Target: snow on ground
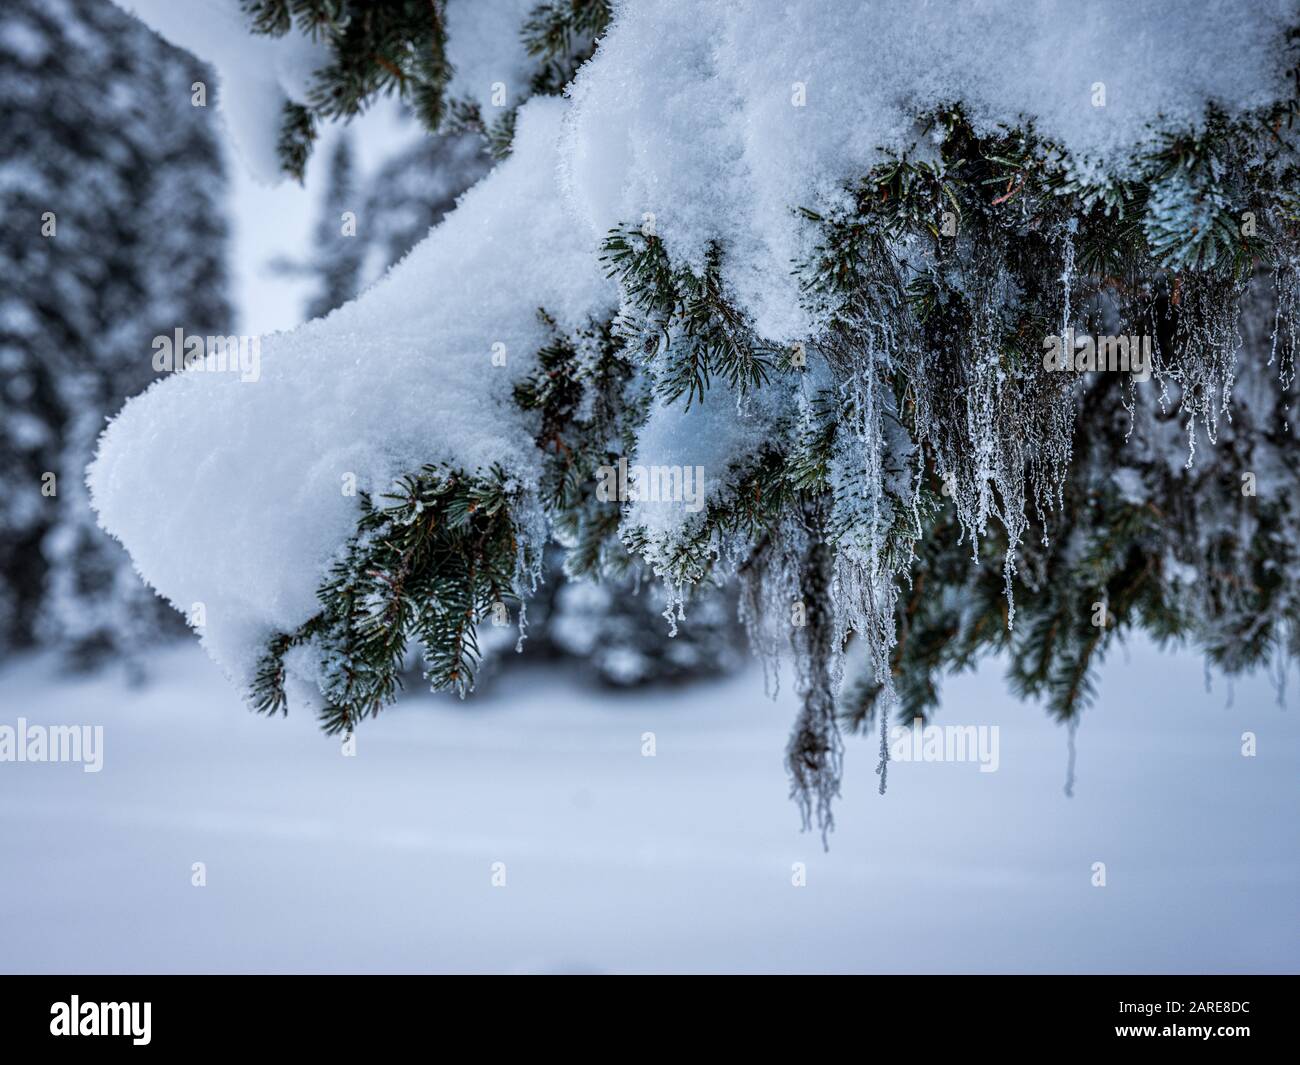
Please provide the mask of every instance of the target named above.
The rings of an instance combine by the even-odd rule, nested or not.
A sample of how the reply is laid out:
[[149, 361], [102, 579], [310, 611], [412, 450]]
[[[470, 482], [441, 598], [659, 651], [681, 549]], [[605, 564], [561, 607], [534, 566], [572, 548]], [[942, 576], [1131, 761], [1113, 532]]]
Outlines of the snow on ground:
[[[75, 765], [0, 763], [0, 971], [469, 971], [473, 972], [854, 971], [1296, 971], [1295, 905], [1300, 893], [1296, 776], [1300, 723], [1260, 678], [1206, 694], [1200, 662], [1139, 646], [1104, 669], [1101, 700], [1079, 729], [1076, 797], [1063, 797], [1067, 736], [1037, 708], [1009, 699], [996, 666], [949, 682], [940, 723], [1000, 725], [1000, 770], [982, 774], [974, 764], [893, 764], [888, 795], [876, 795], [874, 738], [849, 739], [847, 784], [829, 854], [799, 829], [781, 763], [793, 698], [766, 701], [756, 674], [675, 691], [617, 695], [573, 687], [559, 672], [515, 672], [467, 703], [417, 693], [362, 729], [349, 759], [304, 716], [267, 720], [245, 712], [215, 668], [192, 646], [158, 655], [153, 685], [133, 691], [114, 678], [52, 680], [47, 659], [21, 659], [0, 671], [0, 723], [104, 724], [104, 769], [92, 774]], [[1242, 731], [1258, 734], [1258, 756], [1240, 756]], [[206, 862], [207, 886], [191, 887], [192, 862]], [[1106, 862], [1107, 887], [1091, 886], [1095, 861]], [[792, 886], [794, 862], [806, 863], [807, 887]], [[644, 731], [655, 732], [657, 755], [641, 756]], [[506, 886], [492, 887], [493, 862], [505, 862]]]

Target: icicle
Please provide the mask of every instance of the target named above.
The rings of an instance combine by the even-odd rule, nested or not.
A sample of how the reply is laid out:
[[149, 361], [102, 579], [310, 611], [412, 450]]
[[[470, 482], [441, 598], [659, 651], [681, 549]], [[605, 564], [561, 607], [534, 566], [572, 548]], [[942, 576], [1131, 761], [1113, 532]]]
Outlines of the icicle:
[[1068, 798], [1072, 798], [1075, 780], [1076, 754], [1076, 736], [1079, 720], [1077, 713], [1069, 719], [1067, 726], [1068, 733], [1067, 742], [1067, 761], [1066, 778], [1064, 788], [1064, 793]]
[[1063, 241], [1064, 249], [1064, 267], [1060, 279], [1063, 284], [1063, 295], [1061, 336], [1066, 337], [1071, 323], [1071, 291], [1075, 265], [1075, 249], [1072, 235], [1077, 229], [1077, 219], [1070, 218]]
[[887, 776], [889, 760], [888, 738], [889, 726], [894, 695], [892, 690], [882, 692], [879, 697], [878, 708], [880, 731], [880, 739], [879, 758], [876, 771], [880, 778], [878, 793], [884, 795], [887, 789]]
[[661, 616], [669, 623], [669, 638], [675, 638], [678, 632], [677, 625], [678, 618], [684, 618], [682, 611], [681, 602], [684, 593], [682, 583], [671, 583], [665, 579], [664, 589], [666, 604]]
[[522, 653], [527, 631], [527, 601], [521, 598], [517, 627], [518, 636], [515, 648], [516, 653]]
[[[1274, 323], [1270, 338], [1270, 355], [1268, 365], [1272, 366], [1276, 360], [1278, 367], [1278, 378], [1283, 392], [1289, 392], [1294, 382], [1294, 367], [1296, 351], [1300, 346], [1300, 264], [1290, 263], [1276, 267], [1273, 275], [1275, 302]], [[1282, 340], [1280, 357], [1278, 353], [1280, 335]]]
[[1278, 709], [1286, 709], [1286, 686], [1289, 660], [1282, 634], [1280, 632], [1274, 642], [1273, 654], [1270, 656], [1269, 667], [1273, 675], [1273, 683]]

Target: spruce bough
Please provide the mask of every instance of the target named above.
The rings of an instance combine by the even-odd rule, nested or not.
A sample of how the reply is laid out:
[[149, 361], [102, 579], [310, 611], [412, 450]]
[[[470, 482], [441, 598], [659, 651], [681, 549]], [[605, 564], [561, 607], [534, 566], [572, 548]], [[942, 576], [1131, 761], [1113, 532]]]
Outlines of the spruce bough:
[[[790, 203], [816, 235], [812, 254], [793, 264], [820, 328], [794, 346], [762, 337], [726, 286], [722, 267], [733, 250], [716, 243], [695, 267], [680, 264], [654, 230], [629, 224], [607, 235], [602, 261], [621, 291], [620, 313], [549, 344], [514, 399], [530, 415], [546, 472], [540, 485], [513, 484], [505, 472], [425, 467], [385, 500], [364, 499], [356, 533], [320, 593], [321, 611], [299, 629], [271, 640], [252, 695], [260, 710], [284, 709], [284, 656], [307, 644], [325, 666], [328, 730], [349, 729], [393, 699], [409, 644], [418, 644], [432, 687], [468, 691], [477, 661], [476, 628], [498, 602], [523, 608], [549, 535], [566, 547], [570, 573], [595, 577], [646, 567], [671, 589], [670, 624], [689, 618], [690, 589], [707, 581], [739, 580], [745, 621], [765, 657], [791, 647], [803, 706], [786, 757], [805, 824], [829, 831], [843, 753], [841, 729], [880, 728], [883, 788], [890, 715], [924, 716], [938, 707], [938, 679], [994, 651], [1007, 655], [1013, 687], [1071, 722], [1094, 694], [1095, 669], [1119, 633], [1142, 628], [1161, 642], [1191, 640], [1228, 673], [1296, 653], [1300, 633], [1293, 582], [1300, 525], [1289, 490], [1256, 495], [1253, 471], [1297, 468], [1290, 422], [1300, 291], [1300, 175], [1296, 160], [1300, 65], [1288, 100], [1236, 119], [1210, 109], [1198, 133], [1169, 133], [1119, 178], [1102, 178], [1027, 125], [980, 134], [957, 103], [916, 116], [938, 148], [923, 159], [897, 155], [859, 177], [831, 212]], [[703, 406], [719, 390], [742, 406], [779, 395], [763, 445], [729, 466], [702, 513], [667, 530], [639, 523], [635, 510], [595, 499], [595, 469], [632, 453], [655, 406]], [[431, 128], [447, 121], [438, 52], [392, 74], [351, 68], [357, 34], [405, 33], [401, 19], [335, 33], [341, 59], [313, 109], [345, 115], [378, 91], [412, 93]], [[1043, 365], [1044, 339], [1067, 332], [1153, 337], [1154, 382], [1140, 387], [1125, 374], [1062, 374]], [[540, 4], [529, 45], [554, 58], [557, 83], [609, 18], [605, 5]], [[312, 108], [286, 118], [285, 167], [299, 168]], [[507, 152], [511, 129], [450, 109]], [[263, 4], [262, 29], [284, 33], [289, 5]], [[440, 39], [428, 25], [396, 43], [414, 50]], [[1181, 439], [1187, 463], [1168, 462], [1170, 444]]]

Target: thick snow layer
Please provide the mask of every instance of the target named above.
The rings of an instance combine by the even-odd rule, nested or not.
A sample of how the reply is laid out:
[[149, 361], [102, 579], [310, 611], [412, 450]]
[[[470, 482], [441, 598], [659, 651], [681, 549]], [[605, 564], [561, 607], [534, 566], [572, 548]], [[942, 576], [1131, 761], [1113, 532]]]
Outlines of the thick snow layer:
[[[330, 559], [355, 527], [358, 500], [342, 491], [349, 473], [362, 491], [386, 491], [398, 476], [441, 461], [476, 472], [499, 462], [523, 484], [535, 483], [538, 454], [523, 416], [509, 399], [513, 385], [549, 337], [536, 312], [544, 307], [564, 329], [580, 328], [590, 312], [611, 314], [616, 297], [581, 229], [564, 214], [555, 181], [560, 100], [535, 100], [522, 110], [514, 155], [465, 196], [459, 208], [377, 286], [328, 317], [261, 341], [260, 376], [194, 370], [170, 376], [130, 402], [106, 431], [88, 477], [103, 526], [127, 545], [146, 579], [188, 616], [194, 603], [205, 604], [204, 643], [235, 678], [244, 684], [263, 642], [273, 630], [291, 630], [311, 616]], [[506, 366], [492, 365], [496, 344], [504, 345]]]
[[304, 104], [315, 71], [328, 60], [329, 51], [323, 42], [315, 42], [295, 31], [280, 37], [253, 35], [237, 0], [114, 0], [125, 10], [137, 16], [165, 39], [213, 66], [220, 80], [215, 95], [209, 91], [209, 106], [215, 97], [244, 165], [260, 180], [273, 185], [283, 177], [276, 148], [284, 103], [291, 101]]
[[[881, 149], [904, 150], [916, 141], [915, 115], [942, 104], [960, 102], [980, 130], [1032, 119], [1041, 133], [1097, 167], [1121, 170], [1155, 127], [1196, 128], [1211, 100], [1233, 113], [1269, 103], [1284, 93], [1283, 30], [1298, 19], [1295, 0], [1089, 0], [873, 0], [823, 0], [803, 5], [779, 0], [680, 0], [623, 4], [597, 54], [576, 78], [565, 155], [572, 201], [596, 235], [650, 213], [674, 257], [697, 263], [709, 241], [720, 241], [729, 253], [729, 278], [764, 336], [789, 342], [810, 332], [789, 267], [806, 252], [807, 230], [791, 209], [825, 206], [839, 189], [881, 159]], [[1104, 106], [1094, 106], [1098, 83], [1104, 87]]]
[[[938, 724], [999, 726], [999, 771], [982, 774], [975, 764], [893, 762], [886, 796], [876, 795], [875, 737], [848, 738], [846, 789], [828, 854], [814, 833], [800, 834], [781, 759], [795, 697], [769, 701], [756, 674], [679, 689], [612, 695], [574, 687], [552, 673], [511, 673], [467, 703], [415, 692], [357, 732], [355, 758], [318, 732], [309, 714], [269, 720], [241, 711], [237, 698], [192, 647], [159, 656], [155, 684], [134, 689], [105, 677], [50, 682], [45, 662], [12, 663], [0, 673], [0, 724], [103, 725], [103, 770], [87, 774], [76, 764], [0, 763], [0, 901], [3, 972], [595, 972], [1293, 972], [1300, 966], [1294, 917], [1300, 874], [1295, 808], [1300, 715], [1278, 707], [1262, 675], [1207, 694], [1195, 656], [1157, 654], [1144, 642], [1102, 667], [1098, 704], [1081, 721], [1074, 799], [1062, 795], [1067, 733], [1038, 708], [1008, 698], [997, 661], [946, 682]], [[1242, 757], [1240, 735], [1257, 734], [1258, 755]], [[1093, 862], [1106, 863], [1107, 887], [1093, 887]], [[206, 887], [192, 887], [193, 863], [205, 863]], [[505, 887], [491, 886], [494, 862], [505, 862]], [[807, 887], [793, 887], [794, 862], [805, 863]], [[645, 731], [655, 733], [655, 757], [642, 756]]]

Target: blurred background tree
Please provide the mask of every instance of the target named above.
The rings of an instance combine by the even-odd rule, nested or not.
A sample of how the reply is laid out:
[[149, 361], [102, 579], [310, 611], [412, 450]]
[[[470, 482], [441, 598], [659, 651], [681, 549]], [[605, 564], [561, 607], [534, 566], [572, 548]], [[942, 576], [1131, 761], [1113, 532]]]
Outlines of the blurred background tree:
[[[177, 615], [138, 580], [126, 552], [98, 528], [84, 488], [84, 470], [106, 418], [153, 380], [150, 339], [180, 327], [192, 334], [227, 334], [233, 321], [227, 296], [225, 180], [210, 107], [195, 106], [196, 92], [206, 93], [208, 74], [192, 57], [167, 45], [142, 24], [103, 0], [14, 0], [6, 5], [0, 41], [0, 91], [4, 112], [0, 173], [6, 224], [0, 239], [0, 272], [6, 280], [0, 319], [0, 552], [0, 650], [42, 643], [62, 649], [73, 663], [92, 664], [109, 654], [134, 661], [158, 636], [183, 630]], [[194, 462], [199, 455], [163, 455], [159, 461]]]

